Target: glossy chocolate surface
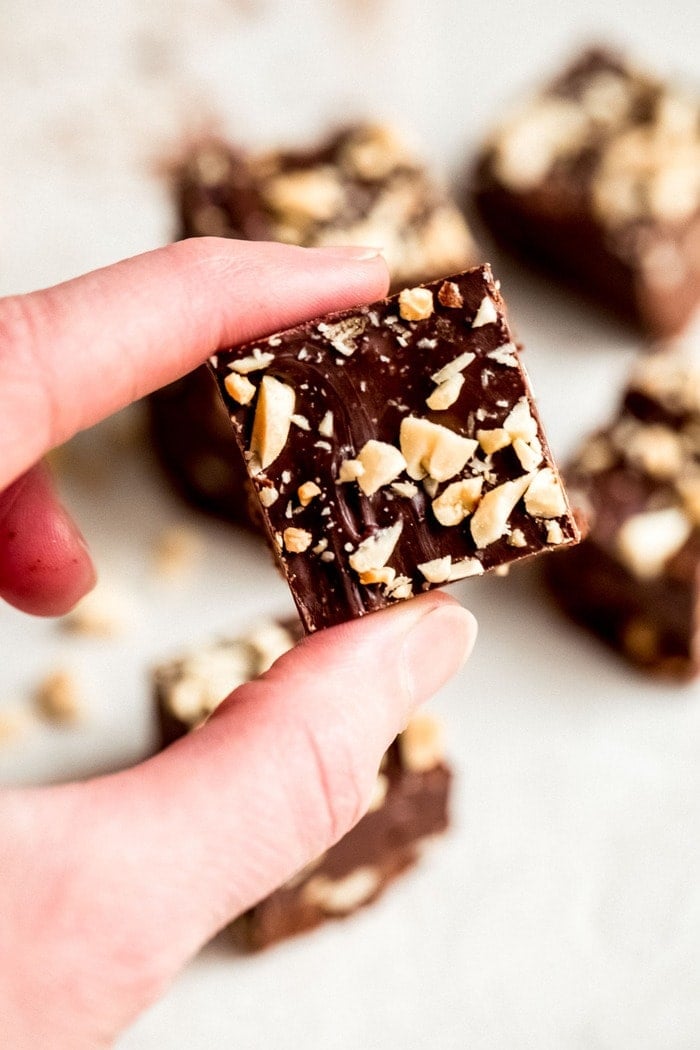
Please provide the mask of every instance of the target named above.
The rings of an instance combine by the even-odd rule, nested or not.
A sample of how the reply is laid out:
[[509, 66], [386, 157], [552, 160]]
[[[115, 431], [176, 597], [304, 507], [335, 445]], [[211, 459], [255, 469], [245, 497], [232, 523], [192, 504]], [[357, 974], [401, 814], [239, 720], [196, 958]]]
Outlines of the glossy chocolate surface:
[[[578, 536], [536, 412], [529, 384], [504, 315], [504, 303], [487, 265], [430, 285], [431, 315], [419, 320], [405, 320], [399, 297], [324, 318], [252, 344], [221, 353], [212, 362], [255, 488], [263, 501], [262, 514], [307, 632], [357, 617], [434, 586], [419, 566], [446, 558], [442, 582], [477, 574], [546, 549], [575, 542]], [[403, 469], [371, 495], [363, 492], [358, 481], [341, 482], [344, 461], [355, 460], [369, 440], [399, 449], [405, 418], [425, 420], [471, 443], [473, 450], [462, 468], [438, 481], [431, 476], [418, 480]], [[257, 406], [266, 376], [294, 391], [294, 415], [282, 450], [264, 470], [250, 451]], [[383, 562], [394, 574], [393, 582], [363, 582], [351, 563], [361, 545], [370, 543], [388, 529], [401, 530], [391, 555]], [[457, 482], [482, 479], [476, 510], [454, 526], [439, 523], [433, 501]], [[478, 514], [508, 491], [500, 487], [515, 480], [521, 493], [488, 543], [479, 546], [471, 530]], [[226, 380], [238, 367], [249, 367], [254, 355], [264, 355], [265, 366], [246, 373], [257, 394], [247, 405], [238, 404], [226, 391]], [[444, 409], [431, 409], [426, 402], [439, 385], [433, 377], [446, 367], [464, 380], [454, 402]], [[549, 481], [559, 505], [558, 513], [528, 512], [527, 476]], [[507, 434], [502, 447], [488, 454], [480, 442], [497, 429], [502, 434], [516, 405], [532, 444], [527, 448]], [[293, 528], [308, 545], [301, 553], [289, 549], [286, 530]], [[303, 507], [298, 489], [310, 481], [321, 491]]]

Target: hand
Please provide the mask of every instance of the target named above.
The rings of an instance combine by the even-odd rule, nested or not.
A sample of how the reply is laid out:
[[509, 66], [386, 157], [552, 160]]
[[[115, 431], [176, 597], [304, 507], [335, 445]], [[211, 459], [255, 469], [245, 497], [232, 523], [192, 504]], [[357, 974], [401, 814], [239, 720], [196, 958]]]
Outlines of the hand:
[[[474, 618], [445, 595], [433, 592], [391, 609], [310, 637], [279, 660], [265, 676], [234, 691], [202, 729], [131, 770], [79, 784], [5, 792], [0, 798], [0, 1009], [4, 1044], [17, 1050], [103, 1048], [161, 993], [180, 968], [216, 931], [334, 843], [358, 820], [367, 806], [381, 756], [417, 704], [435, 692], [460, 666], [474, 642]], [[87, 547], [36, 461], [45, 451], [131, 401], [192, 369], [216, 349], [265, 334], [324, 312], [372, 300], [386, 291], [386, 269], [378, 254], [357, 249], [308, 250], [280, 245], [203, 239], [176, 244], [39, 293], [0, 301], [0, 576], [0, 595], [25, 611], [50, 615], [65, 612], [95, 581]], [[374, 687], [371, 702], [355, 688], [358, 673]]]

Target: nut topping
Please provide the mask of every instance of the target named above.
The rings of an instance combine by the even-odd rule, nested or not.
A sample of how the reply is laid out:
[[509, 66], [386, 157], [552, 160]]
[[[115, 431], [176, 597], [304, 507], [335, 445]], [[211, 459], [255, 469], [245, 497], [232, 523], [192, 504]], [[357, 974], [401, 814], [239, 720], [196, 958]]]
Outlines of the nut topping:
[[477, 328], [497, 321], [498, 317], [498, 313], [492, 299], [488, 296], [484, 296], [481, 301], [476, 314], [472, 323], [472, 328]]
[[475, 354], [470, 352], [465, 352], [448, 363], [432, 375], [431, 378], [437, 385], [440, 385], [458, 374], [468, 367], [475, 359]]
[[617, 551], [619, 559], [632, 574], [643, 580], [651, 579], [661, 574], [665, 564], [683, 545], [688, 537], [692, 527], [690, 521], [679, 507], [670, 507], [662, 510], [639, 513], [628, 518], [619, 529], [617, 540]]
[[364, 472], [364, 465], [357, 459], [349, 459], [341, 462], [338, 473], [338, 480], [342, 483], [349, 483], [359, 479]]
[[440, 524], [450, 527], [458, 525], [473, 511], [479, 500], [483, 485], [483, 477], [474, 477], [455, 482], [449, 485], [432, 503], [433, 512]]
[[431, 316], [434, 310], [433, 295], [428, 288], [416, 287], [403, 290], [399, 296], [399, 309], [400, 315], [404, 320], [413, 321], [424, 320]]
[[373, 495], [378, 489], [392, 481], [406, 468], [406, 462], [401, 452], [392, 445], [375, 440], [369, 440], [363, 447], [357, 457], [357, 461], [363, 468], [357, 479], [359, 486], [366, 495]]
[[452, 565], [452, 560], [450, 555], [417, 565], [418, 569], [429, 583], [437, 584], [448, 581], [450, 577], [450, 572]]
[[305, 507], [315, 498], [321, 494], [321, 489], [314, 481], [307, 481], [298, 487], [297, 493], [301, 506]]
[[251, 382], [243, 375], [234, 372], [224, 378], [224, 385], [226, 390], [233, 400], [240, 404], [245, 405], [251, 402], [255, 395], [256, 389], [255, 385]]
[[532, 480], [533, 475], [527, 474], [517, 479], [508, 481], [487, 492], [482, 498], [470, 521], [470, 530], [477, 547], [481, 549], [496, 541], [507, 532], [509, 516], [526, 491]]
[[385, 566], [392, 554], [403, 528], [403, 522], [399, 520], [392, 525], [381, 529], [374, 534], [361, 542], [358, 546], [356, 551], [350, 555], [348, 560], [351, 568], [359, 574], [372, 569], [379, 569]]
[[257, 347], [252, 350], [252, 354], [234, 361], [229, 366], [232, 371], [242, 375], [246, 375], [252, 372], [266, 369], [274, 360], [274, 354], [260, 351]]
[[417, 417], [409, 416], [402, 420], [400, 428], [400, 446], [407, 465], [406, 469], [410, 477], [416, 480], [422, 479], [426, 474], [438, 482], [449, 480], [462, 470], [479, 445], [476, 440], [462, 437], [445, 427]]
[[341, 879], [332, 879], [324, 875], [313, 875], [301, 890], [302, 896], [310, 903], [329, 915], [342, 915], [353, 911], [371, 899], [380, 887], [380, 875], [375, 869], [368, 867], [359, 867]]
[[343, 189], [333, 168], [329, 167], [293, 172], [271, 178], [262, 186], [262, 192], [270, 207], [283, 216], [291, 216], [298, 220], [329, 221], [340, 209], [343, 202]]
[[264, 470], [278, 457], [286, 443], [295, 406], [295, 393], [291, 387], [270, 376], [264, 376], [261, 383], [256, 408], [251, 439], [250, 451], [259, 463], [260, 467]]
[[503, 428], [486, 429], [477, 430], [477, 437], [478, 441], [485, 453], [489, 455], [501, 450], [511, 444], [511, 437], [507, 430]]
[[536, 473], [525, 494], [525, 505], [527, 512], [533, 516], [549, 519], [561, 516], [566, 513], [566, 502], [561, 484], [551, 468], [547, 467]]
[[313, 540], [312, 534], [304, 529], [290, 526], [284, 529], [283, 536], [283, 543], [287, 551], [294, 553], [302, 553], [308, 549]]
[[392, 584], [396, 576], [396, 570], [389, 566], [383, 566], [382, 568], [367, 570], [359, 574], [360, 582], [365, 585], [381, 584], [388, 585]]
[[445, 281], [441, 286], [438, 292], [438, 300], [440, 304], [448, 308], [461, 308], [464, 304], [463, 297], [459, 289], [458, 285], [453, 282]]
[[433, 392], [426, 400], [428, 407], [435, 411], [444, 410], [448, 408], [457, 401], [464, 382], [464, 375], [457, 374], [439, 384]]

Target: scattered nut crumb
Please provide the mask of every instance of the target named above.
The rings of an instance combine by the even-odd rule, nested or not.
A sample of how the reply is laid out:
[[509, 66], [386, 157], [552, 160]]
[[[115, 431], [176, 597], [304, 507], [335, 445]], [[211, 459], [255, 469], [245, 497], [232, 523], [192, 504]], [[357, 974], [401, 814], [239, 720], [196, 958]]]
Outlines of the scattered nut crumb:
[[533, 437], [531, 443], [527, 443], [521, 437], [517, 437], [513, 442], [513, 449], [517, 456], [523, 468], [526, 472], [530, 472], [535, 471], [542, 461], [543, 457], [542, 449], [538, 439]]
[[160, 575], [170, 577], [183, 575], [193, 567], [202, 550], [202, 539], [200, 533], [190, 526], [179, 523], [167, 527], [163, 530], [157, 540], [154, 555], [156, 568]]
[[449, 582], [454, 582], [466, 578], [484, 574], [484, 569], [482, 564], [477, 558], [469, 557], [452, 564], [449, 576]]
[[78, 721], [82, 713], [82, 706], [77, 685], [74, 676], [66, 670], [56, 670], [48, 675], [38, 686], [35, 695], [35, 703], [38, 711], [46, 719], [61, 724], [70, 724]]
[[15, 742], [25, 735], [30, 725], [32, 720], [28, 712], [22, 708], [18, 706], [0, 710], [0, 746], [5, 745], [9, 745]]
[[299, 428], [305, 431], [310, 431], [310, 425], [308, 419], [303, 415], [295, 413], [291, 417], [291, 422]]
[[107, 638], [116, 636], [124, 629], [129, 613], [126, 602], [118, 592], [104, 581], [100, 579], [94, 589], [82, 598], [72, 610], [60, 620], [62, 628], [70, 632], [96, 637]]
[[411, 578], [405, 575], [398, 575], [393, 582], [387, 585], [385, 589], [385, 596], [398, 600], [405, 600], [413, 596], [413, 588]]
[[418, 487], [412, 482], [407, 482], [399, 481], [391, 484], [391, 490], [400, 496], [411, 499], [418, 493]]

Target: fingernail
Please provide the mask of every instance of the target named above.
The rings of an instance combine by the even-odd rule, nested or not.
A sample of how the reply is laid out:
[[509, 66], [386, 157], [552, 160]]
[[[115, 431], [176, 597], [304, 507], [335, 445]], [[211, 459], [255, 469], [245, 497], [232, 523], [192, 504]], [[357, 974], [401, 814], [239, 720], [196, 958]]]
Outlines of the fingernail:
[[403, 643], [403, 654], [407, 688], [413, 707], [418, 706], [437, 692], [463, 665], [473, 649], [477, 633], [477, 622], [472, 614], [455, 603], [438, 607], [425, 614], [410, 630]]
[[360, 246], [344, 246], [326, 246], [311, 248], [309, 250], [336, 258], [354, 261], [368, 261], [380, 257], [382, 253], [382, 249], [374, 247]]

